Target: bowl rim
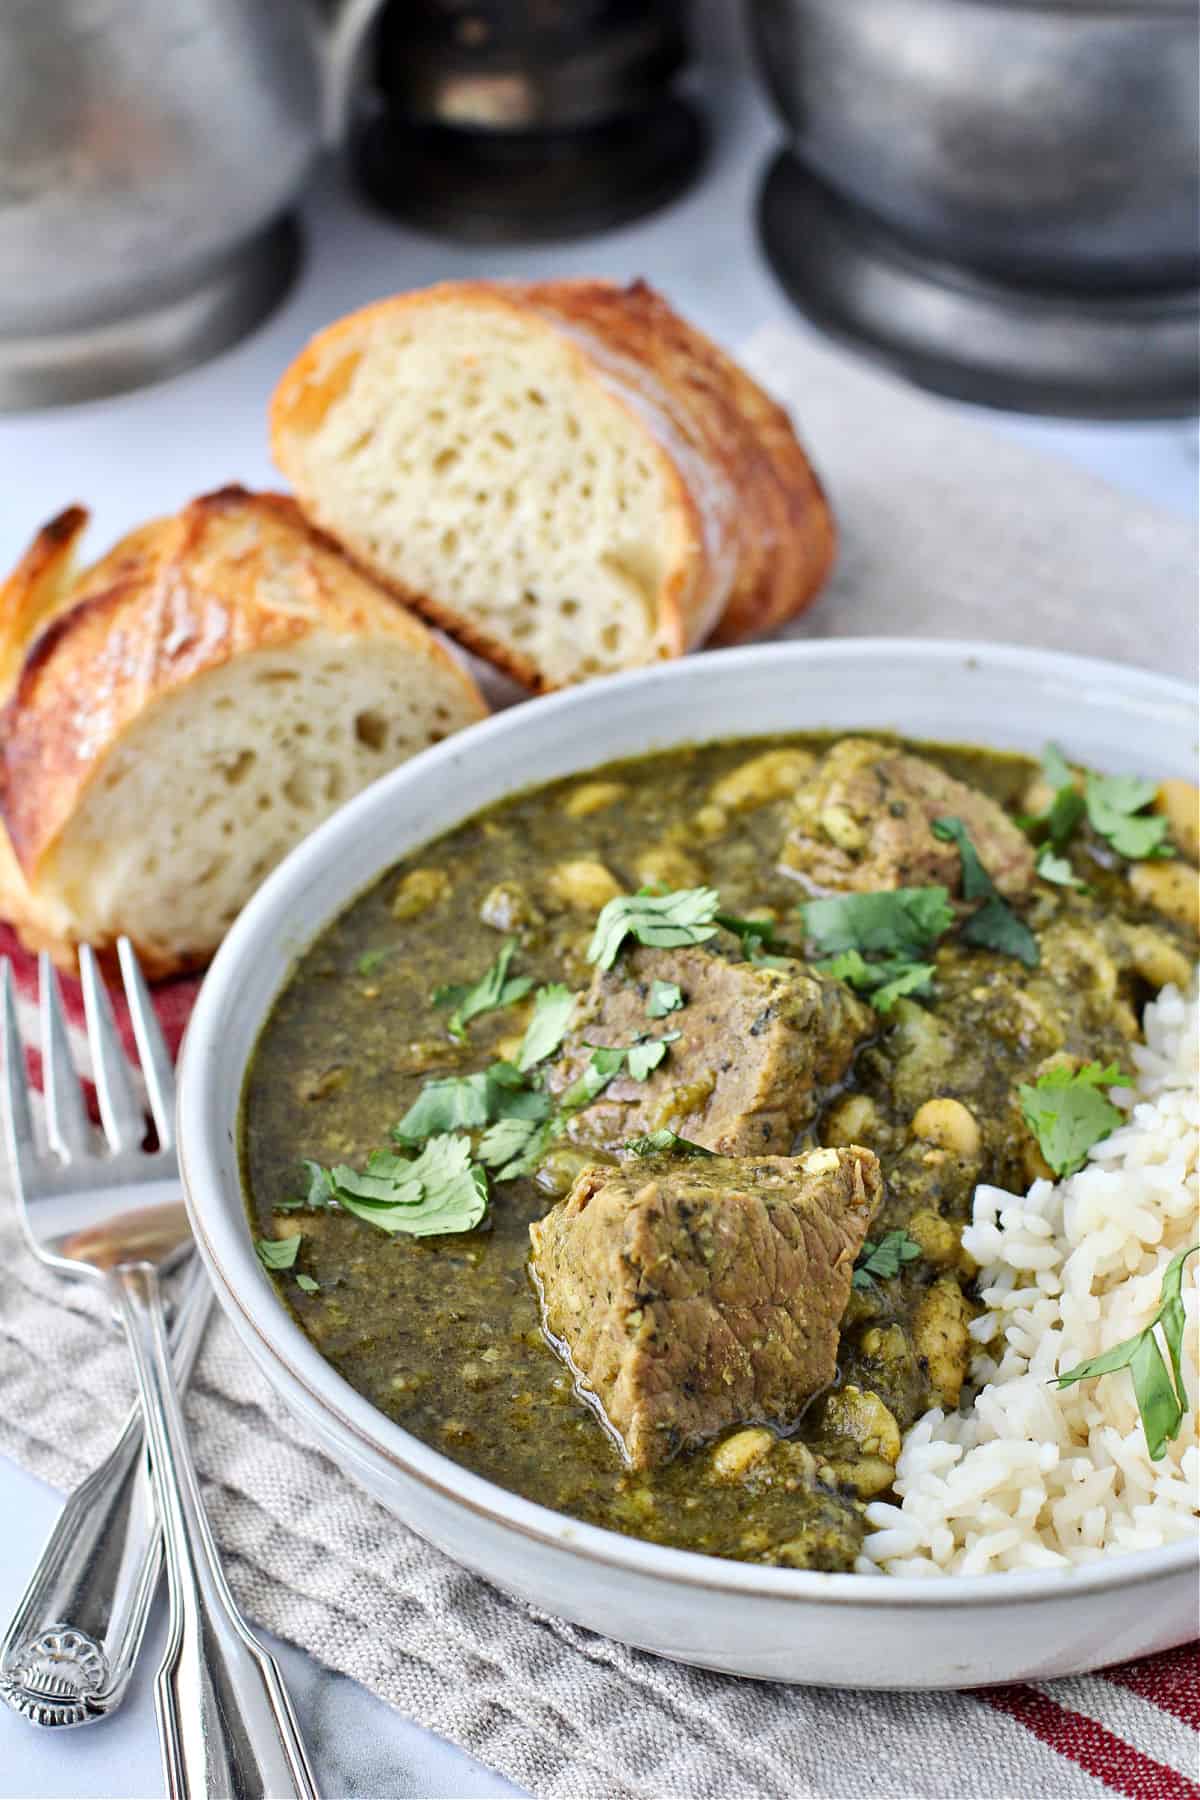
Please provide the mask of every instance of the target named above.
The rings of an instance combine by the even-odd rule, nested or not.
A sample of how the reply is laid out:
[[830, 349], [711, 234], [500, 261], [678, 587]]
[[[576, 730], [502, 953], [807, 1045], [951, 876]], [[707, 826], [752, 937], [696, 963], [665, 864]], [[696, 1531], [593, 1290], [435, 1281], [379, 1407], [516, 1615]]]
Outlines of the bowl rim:
[[[272, 1384], [290, 1394], [293, 1412], [317, 1412], [368, 1462], [379, 1463], [495, 1526], [586, 1562], [695, 1590], [833, 1605], [934, 1608], [1055, 1602], [1067, 1595], [1095, 1594], [1184, 1572], [1200, 1562], [1200, 1544], [1188, 1540], [1069, 1567], [944, 1578], [804, 1570], [752, 1564], [649, 1542], [559, 1513], [478, 1475], [408, 1432], [361, 1396], [303, 1334], [254, 1254], [241, 1183], [232, 1203], [223, 1193], [216, 1148], [206, 1129], [215, 1060], [209, 1052], [221, 1039], [223, 1014], [236, 999], [242, 967], [274, 915], [376, 810], [462, 757], [500, 748], [509, 736], [537, 728], [534, 720], [581, 705], [581, 696], [656, 688], [660, 683], [694, 679], [707, 664], [716, 680], [722, 668], [814, 659], [837, 665], [870, 656], [951, 667], [985, 662], [998, 672], [1043, 674], [1079, 684], [1106, 683], [1147, 704], [1159, 700], [1195, 712], [1194, 694], [1182, 680], [1102, 660], [984, 640], [865, 637], [773, 642], [633, 670], [503, 710], [410, 759], [353, 798], [297, 845], [267, 878], [233, 923], [203, 982], [180, 1049], [177, 1136], [182, 1181], [194, 1236], [219, 1297]], [[436, 837], [461, 821], [449, 794]], [[329, 925], [331, 914], [304, 935], [305, 948]], [[385, 850], [363, 892], [397, 853]], [[256, 1023], [261, 1026], [283, 987], [280, 983]], [[247, 1064], [236, 1071], [239, 1109]]]

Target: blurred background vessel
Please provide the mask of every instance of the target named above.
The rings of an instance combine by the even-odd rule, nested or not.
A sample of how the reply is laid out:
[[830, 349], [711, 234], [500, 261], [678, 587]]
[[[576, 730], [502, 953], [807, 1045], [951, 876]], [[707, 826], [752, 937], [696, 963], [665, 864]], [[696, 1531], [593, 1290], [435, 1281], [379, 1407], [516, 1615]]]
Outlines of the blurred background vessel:
[[1194, 411], [1198, 374], [1200, 249], [1200, 17], [1193, 0], [748, 0], [747, 10], [761, 74], [790, 137], [768, 172], [760, 202], [766, 253], [791, 295], [815, 320], [903, 368], [918, 380], [963, 398], [1039, 410], [1142, 416]]
[[4, 0], [0, 17], [0, 408], [32, 407], [115, 392], [180, 370], [215, 353], [256, 325], [281, 300], [296, 272], [300, 245], [289, 212], [305, 183], [322, 139], [338, 135], [361, 40], [381, 0], [343, 0], [323, 14], [300, 0]]
[[470, 242], [548, 241], [605, 229], [652, 211], [680, 193], [698, 172], [706, 143], [700, 113], [676, 84], [687, 60], [686, 0], [391, 0], [380, 27], [369, 116], [357, 136], [355, 163], [365, 189], [378, 206], [400, 218]]
[[[765, 169], [756, 213], [763, 252], [788, 295], [819, 326], [935, 390], [1004, 408], [1093, 417], [1149, 418], [1195, 412], [1200, 375], [1200, 17], [1194, 0], [743, 0], [340, 0], [4, 0], [0, 27], [0, 411], [115, 393], [201, 362], [259, 326], [288, 293], [300, 260], [295, 214], [323, 146], [348, 145], [342, 169], [326, 164], [313, 229], [329, 235], [357, 207], [352, 184], [396, 227], [396, 288], [430, 277], [417, 233], [444, 241], [437, 272], [466, 274], [470, 246], [489, 246], [495, 273], [508, 247], [563, 246], [547, 273], [563, 273], [573, 241], [665, 209], [681, 227], [689, 205], [708, 210], [689, 229], [710, 283], [728, 283], [732, 271], [706, 262], [709, 243], [735, 235], [753, 203], [735, 174], [740, 129], [764, 124], [736, 57], [691, 56], [692, 35], [750, 38], [761, 86], [788, 136]], [[611, 267], [610, 244], [588, 266]]]

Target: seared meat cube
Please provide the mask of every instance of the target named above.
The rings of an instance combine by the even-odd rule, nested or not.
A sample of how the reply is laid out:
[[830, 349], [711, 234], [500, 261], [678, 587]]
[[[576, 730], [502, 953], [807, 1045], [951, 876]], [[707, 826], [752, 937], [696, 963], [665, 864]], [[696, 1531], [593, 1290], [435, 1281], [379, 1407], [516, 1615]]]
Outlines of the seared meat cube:
[[930, 825], [941, 816], [961, 818], [985, 867], [1002, 894], [1015, 898], [1030, 890], [1034, 880], [1033, 850], [1022, 832], [992, 799], [920, 757], [865, 739], [847, 738], [837, 743], [795, 793], [792, 825], [781, 851], [781, 871], [796, 877], [812, 892], [865, 891], [943, 884], [955, 895], [961, 889], [961, 861], [958, 846], [935, 839]]
[[849, 1296], [853, 1265], [882, 1192], [878, 1162], [868, 1149], [819, 1149], [795, 1158], [659, 1158], [583, 1170], [568, 1197], [529, 1229], [546, 1330], [565, 1353], [587, 1397], [619, 1438], [630, 1467], [648, 1469], [736, 1422], [792, 1426], [807, 1402], [834, 1380], [840, 1321]]
[[[634, 1136], [667, 1126], [711, 1150], [727, 1154], [787, 1155], [798, 1132], [814, 1118], [823, 1086], [840, 1080], [858, 1042], [876, 1028], [872, 1012], [841, 983], [815, 974], [797, 961], [778, 968], [730, 960], [703, 946], [660, 951], [639, 946], [608, 972], [597, 972], [563, 1053], [547, 1082], [559, 1096], [585, 1069], [593, 1046], [626, 1046], [642, 1036], [680, 1035], [654, 1073], [642, 1082], [620, 1074], [572, 1124], [575, 1139], [602, 1146], [617, 1146]], [[678, 984], [687, 1004], [662, 1020], [651, 1020], [645, 1010], [654, 980]]]

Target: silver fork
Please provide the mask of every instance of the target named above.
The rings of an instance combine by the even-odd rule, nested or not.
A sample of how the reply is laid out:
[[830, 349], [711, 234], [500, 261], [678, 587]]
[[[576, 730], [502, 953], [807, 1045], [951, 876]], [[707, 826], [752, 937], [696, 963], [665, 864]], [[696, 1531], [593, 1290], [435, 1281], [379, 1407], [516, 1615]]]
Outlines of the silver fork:
[[170, 1359], [159, 1279], [191, 1249], [191, 1234], [180, 1196], [173, 1121], [174, 1075], [131, 944], [123, 938], [117, 949], [159, 1148], [143, 1152], [144, 1119], [132, 1087], [104, 988], [89, 950], [81, 951], [81, 968], [94, 1077], [107, 1152], [95, 1149], [79, 1082], [72, 1065], [57, 976], [44, 956], [39, 970], [46, 1147], [38, 1145], [12, 1006], [5, 1006], [5, 1073], [1, 1108], [25, 1234], [35, 1254], [58, 1272], [102, 1285], [123, 1319], [133, 1358], [149, 1446], [154, 1491], [165, 1544], [170, 1600], [168, 1642], [155, 1688], [166, 1786], [172, 1800], [316, 1799], [316, 1789], [303, 1742], [277, 1664], [243, 1622], [226, 1582], [204, 1511]]

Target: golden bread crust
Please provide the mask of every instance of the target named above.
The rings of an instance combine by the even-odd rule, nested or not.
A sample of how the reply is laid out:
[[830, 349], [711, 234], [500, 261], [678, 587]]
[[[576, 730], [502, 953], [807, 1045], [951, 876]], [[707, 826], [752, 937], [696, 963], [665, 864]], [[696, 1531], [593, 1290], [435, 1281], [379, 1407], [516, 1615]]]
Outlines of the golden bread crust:
[[[160, 702], [200, 676], [251, 651], [295, 645], [314, 631], [399, 638], [425, 663], [436, 662], [455, 677], [468, 712], [483, 718], [488, 709], [471, 677], [427, 629], [355, 569], [333, 543], [310, 526], [291, 497], [229, 487], [195, 500], [178, 515], [132, 532], [64, 594], [60, 585], [53, 614], [31, 640], [20, 635], [16, 600], [0, 616], [11, 634], [0, 645], [17, 668], [0, 720], [0, 816], [7, 839], [0, 857], [0, 911], [13, 919], [25, 943], [72, 963], [74, 944], [63, 932], [59, 908], [39, 901], [38, 875], [105, 765], [131, 728]], [[38, 537], [4, 592], [18, 580], [45, 593], [49, 577], [39, 571], [74, 548], [88, 515], [65, 514]], [[152, 975], [171, 973], [202, 959], [166, 959], [141, 946]], [[33, 619], [36, 609], [27, 601], [23, 617]]]

